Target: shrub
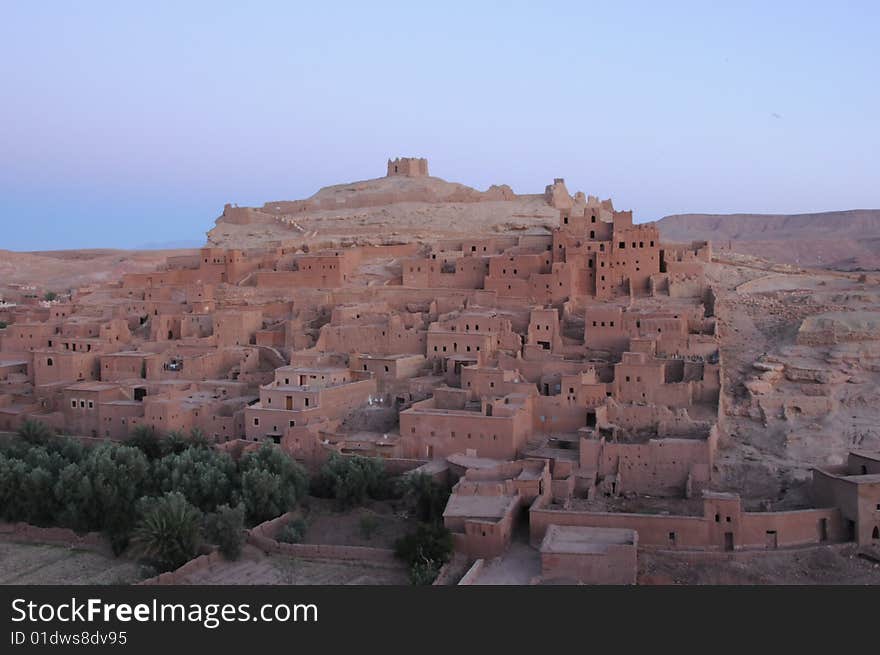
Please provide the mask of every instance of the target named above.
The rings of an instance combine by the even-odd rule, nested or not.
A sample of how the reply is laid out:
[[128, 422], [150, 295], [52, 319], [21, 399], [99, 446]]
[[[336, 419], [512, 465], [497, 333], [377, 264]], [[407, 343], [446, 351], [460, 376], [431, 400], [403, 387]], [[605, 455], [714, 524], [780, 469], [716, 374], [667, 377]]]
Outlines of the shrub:
[[276, 540], [283, 543], [290, 543], [292, 544], [301, 543], [305, 537], [307, 526], [306, 522], [301, 518], [296, 518], [280, 529], [276, 536]]
[[218, 546], [221, 553], [229, 560], [236, 560], [240, 556], [244, 539], [244, 523], [245, 511], [242, 503], [232, 508], [225, 504], [218, 507], [217, 511], [206, 516], [205, 523], [205, 534], [207, 538]]
[[52, 291], [47, 291], [44, 295], [44, 300], [49, 301], [54, 301], [58, 296], [56, 292]]

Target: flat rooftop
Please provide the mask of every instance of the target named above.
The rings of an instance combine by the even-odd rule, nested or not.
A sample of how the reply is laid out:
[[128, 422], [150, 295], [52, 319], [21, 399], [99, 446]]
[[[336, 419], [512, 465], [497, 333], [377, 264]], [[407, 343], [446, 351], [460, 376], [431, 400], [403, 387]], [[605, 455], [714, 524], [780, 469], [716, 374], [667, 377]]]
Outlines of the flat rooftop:
[[876, 474], [850, 475], [841, 476], [848, 481], [853, 482], [857, 484], [873, 484], [880, 483], [880, 473]]
[[504, 495], [496, 496], [466, 495], [452, 494], [443, 513], [443, 517], [454, 517], [478, 519], [497, 520], [502, 518], [512, 503], [516, 500], [516, 496]]
[[383, 361], [383, 360], [392, 361], [402, 360], [416, 358], [424, 359], [424, 355], [417, 353], [384, 354], [371, 354], [365, 353], [358, 356], [363, 359], [367, 359]]
[[95, 392], [119, 388], [120, 384], [114, 383], [88, 382], [83, 382], [70, 385], [66, 387], [67, 390], [80, 391], [93, 391]]
[[493, 469], [506, 461], [467, 455], [462, 453], [454, 453], [446, 458], [449, 463], [466, 468], [481, 469]]
[[544, 553], [590, 554], [606, 552], [608, 545], [637, 545], [637, 535], [635, 530], [620, 528], [583, 527], [550, 525], [539, 549]]
[[287, 365], [288, 366], [277, 367], [276, 371], [294, 372], [304, 374], [316, 374], [339, 373], [350, 372], [350, 368], [339, 366], [307, 367], [303, 366]]
[[861, 450], [854, 450], [850, 451], [852, 455], [862, 458], [880, 462], [880, 453]]

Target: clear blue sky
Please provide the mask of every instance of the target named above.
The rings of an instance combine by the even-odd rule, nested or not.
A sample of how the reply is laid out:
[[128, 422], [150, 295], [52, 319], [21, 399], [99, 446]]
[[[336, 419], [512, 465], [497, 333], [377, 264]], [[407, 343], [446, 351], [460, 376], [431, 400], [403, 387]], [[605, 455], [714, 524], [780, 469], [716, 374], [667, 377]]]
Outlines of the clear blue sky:
[[539, 192], [555, 177], [565, 177], [569, 188], [608, 197], [643, 221], [678, 212], [794, 212], [880, 207], [880, 2], [451, 2], [148, 2], [19, 2], [0, 3], [0, 248], [127, 247], [174, 241], [201, 241], [225, 202], [248, 204], [305, 197], [327, 184], [381, 176], [388, 155], [427, 156], [432, 174], [478, 187], [507, 182], [518, 192]]

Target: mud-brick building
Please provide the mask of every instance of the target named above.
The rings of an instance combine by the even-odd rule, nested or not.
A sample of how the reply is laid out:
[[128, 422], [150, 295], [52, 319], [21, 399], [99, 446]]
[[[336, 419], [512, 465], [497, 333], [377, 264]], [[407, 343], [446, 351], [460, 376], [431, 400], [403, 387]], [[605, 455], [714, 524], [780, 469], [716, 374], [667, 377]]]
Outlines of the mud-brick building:
[[844, 520], [849, 539], [863, 545], [872, 544], [880, 545], [880, 454], [861, 451], [851, 451], [845, 464], [835, 467], [817, 468], [813, 470], [812, 495], [815, 504], [823, 506], [835, 506], [839, 508]]

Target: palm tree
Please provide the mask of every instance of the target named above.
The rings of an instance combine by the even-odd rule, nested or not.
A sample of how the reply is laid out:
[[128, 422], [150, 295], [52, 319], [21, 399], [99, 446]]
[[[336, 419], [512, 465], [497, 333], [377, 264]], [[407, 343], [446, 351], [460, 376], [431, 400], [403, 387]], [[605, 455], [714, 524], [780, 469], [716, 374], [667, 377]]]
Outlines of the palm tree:
[[127, 443], [129, 445], [138, 448], [151, 460], [161, 457], [162, 453], [162, 448], [159, 437], [154, 427], [147, 425], [137, 425], [132, 431]]
[[194, 557], [201, 540], [200, 528], [202, 521], [201, 513], [178, 492], [170, 492], [150, 503], [142, 519], [133, 532], [133, 542], [136, 553], [159, 568], [163, 571], [174, 570]]
[[42, 422], [30, 419], [26, 419], [18, 429], [18, 436], [23, 440], [31, 444], [42, 444], [48, 441], [54, 434], [52, 430]]

